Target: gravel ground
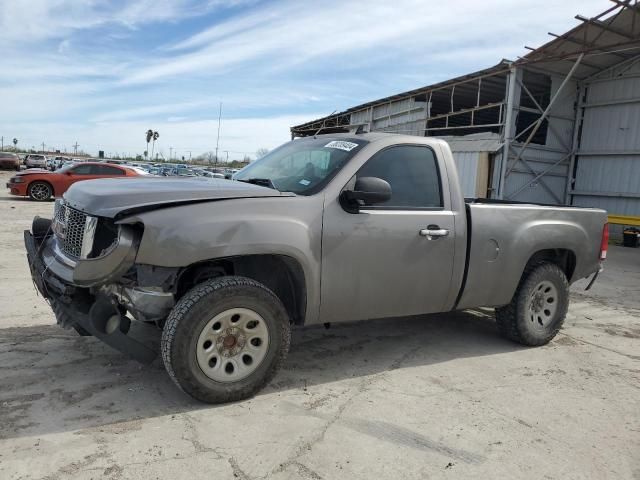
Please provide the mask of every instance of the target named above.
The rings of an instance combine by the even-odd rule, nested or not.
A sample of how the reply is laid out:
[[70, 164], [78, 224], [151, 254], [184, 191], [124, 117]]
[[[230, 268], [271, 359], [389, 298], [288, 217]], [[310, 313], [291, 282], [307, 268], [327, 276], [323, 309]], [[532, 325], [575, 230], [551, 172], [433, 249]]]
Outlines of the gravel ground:
[[[49, 307], [37, 296], [28, 273], [22, 242], [22, 230], [28, 228], [34, 215], [50, 216], [53, 205], [12, 198], [3, 190], [0, 196], [0, 479], [178, 478], [207, 479], [304, 478], [308, 479], [537, 478], [640, 479], [640, 250], [611, 247], [607, 269], [591, 292], [575, 290], [565, 329], [547, 347], [523, 348], [497, 336], [491, 311], [471, 311], [421, 318], [365, 322], [295, 331], [288, 363], [267, 389], [251, 400], [222, 406], [206, 406], [190, 400], [174, 388], [160, 362], [142, 367], [97, 341], [58, 328]], [[2, 172], [0, 180], [3, 185], [11, 174]]]

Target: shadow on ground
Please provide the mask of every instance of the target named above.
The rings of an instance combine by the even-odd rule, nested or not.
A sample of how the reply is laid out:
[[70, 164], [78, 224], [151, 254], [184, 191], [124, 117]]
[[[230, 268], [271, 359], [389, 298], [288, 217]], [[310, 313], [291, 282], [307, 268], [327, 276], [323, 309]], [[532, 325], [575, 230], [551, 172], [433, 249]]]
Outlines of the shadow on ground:
[[[169, 379], [160, 360], [147, 367], [130, 360], [91, 337], [80, 337], [55, 325], [0, 329], [0, 426], [0, 439], [32, 435], [37, 435], [110, 425], [119, 422], [214, 407], [196, 402], [178, 390]], [[463, 358], [498, 354], [524, 348], [498, 337], [492, 316], [481, 312], [467, 311], [442, 315], [390, 320], [379, 320], [337, 325], [328, 330], [321, 326], [304, 328], [294, 331], [289, 357], [284, 368], [258, 397], [275, 392], [281, 392], [384, 372], [391, 369], [423, 366]]]
[[[32, 200], [28, 197], [24, 196], [11, 196], [7, 197], [0, 197], [0, 201], [10, 201], [27, 202], [35, 204], [40, 203]], [[53, 202], [53, 199], [49, 200], [45, 202]]]

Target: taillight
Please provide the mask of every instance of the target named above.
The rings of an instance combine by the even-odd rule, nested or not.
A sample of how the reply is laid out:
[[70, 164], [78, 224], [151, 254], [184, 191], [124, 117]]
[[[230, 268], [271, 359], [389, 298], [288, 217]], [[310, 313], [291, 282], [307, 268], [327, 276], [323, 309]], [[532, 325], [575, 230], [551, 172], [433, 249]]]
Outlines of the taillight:
[[608, 223], [605, 223], [603, 228], [601, 241], [600, 252], [600, 260], [602, 261], [606, 259], [607, 255], [608, 246], [609, 240], [609, 228]]

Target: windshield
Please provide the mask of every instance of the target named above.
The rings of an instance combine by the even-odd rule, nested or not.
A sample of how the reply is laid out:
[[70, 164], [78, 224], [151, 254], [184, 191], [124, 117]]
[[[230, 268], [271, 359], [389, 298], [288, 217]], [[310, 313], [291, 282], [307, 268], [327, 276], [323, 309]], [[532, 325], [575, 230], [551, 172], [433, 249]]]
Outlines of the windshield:
[[291, 141], [285, 144], [244, 168], [234, 176], [234, 180], [249, 182], [255, 181], [261, 185], [270, 184], [277, 190], [296, 193], [302, 195], [311, 195], [321, 190], [346, 163], [352, 157], [368, 142], [360, 138], [333, 138], [325, 136], [321, 138], [309, 138]]

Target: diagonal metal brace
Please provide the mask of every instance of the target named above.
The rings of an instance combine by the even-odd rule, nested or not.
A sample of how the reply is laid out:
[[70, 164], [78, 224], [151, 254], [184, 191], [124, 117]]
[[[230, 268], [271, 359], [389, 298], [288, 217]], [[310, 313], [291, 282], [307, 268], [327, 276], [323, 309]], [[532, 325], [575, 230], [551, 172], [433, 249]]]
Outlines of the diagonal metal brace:
[[570, 79], [584, 57], [584, 53], [581, 53], [563, 81], [554, 95], [551, 99], [547, 107], [536, 122], [534, 127], [525, 141], [513, 162], [506, 172], [505, 176], [508, 176], [516, 165], [521, 159], [526, 148], [530, 143], [542, 124], [549, 114], [560, 94]]

